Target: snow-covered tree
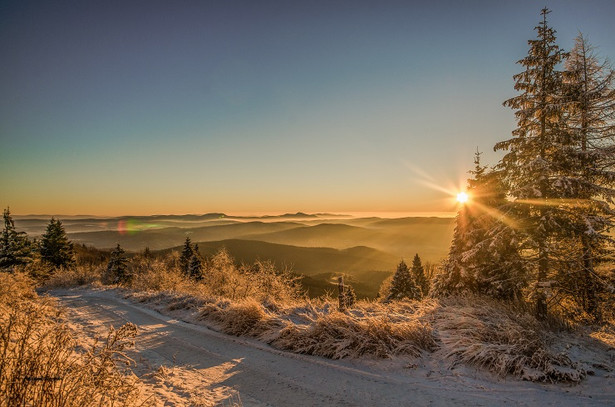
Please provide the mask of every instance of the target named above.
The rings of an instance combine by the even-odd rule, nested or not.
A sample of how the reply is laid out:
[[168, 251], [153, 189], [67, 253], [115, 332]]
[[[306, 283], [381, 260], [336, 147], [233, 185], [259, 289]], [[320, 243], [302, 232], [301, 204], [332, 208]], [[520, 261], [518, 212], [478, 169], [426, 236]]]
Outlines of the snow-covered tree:
[[613, 225], [613, 217], [615, 213], [612, 208], [615, 191], [615, 94], [614, 86], [615, 74], [607, 62], [600, 62], [593, 48], [582, 34], [579, 34], [566, 62], [564, 76], [565, 91], [569, 99], [566, 111], [567, 126], [573, 145], [569, 154], [576, 158], [576, 182], [575, 205], [570, 205], [570, 213], [576, 220], [576, 232], [581, 261], [571, 262], [571, 268], [560, 276], [561, 289], [566, 291], [578, 300], [586, 312], [595, 316], [597, 309], [597, 293], [602, 285], [596, 270], [596, 265], [610, 256], [613, 250], [613, 241], [608, 232]]
[[470, 173], [473, 177], [467, 180], [467, 192], [472, 200], [460, 208], [456, 220], [456, 226], [448, 258], [444, 263], [441, 271], [433, 280], [432, 295], [437, 296], [463, 292], [469, 292], [501, 299], [509, 299], [518, 298], [525, 282], [524, 267], [519, 252], [517, 233], [511, 226], [510, 214], [511, 208], [506, 196], [506, 189], [503, 183], [501, 172], [489, 170], [479, 162], [481, 153], [477, 151], [474, 161], [475, 167]]
[[511, 139], [497, 143], [495, 149], [508, 151], [499, 163], [510, 189], [509, 193], [517, 205], [517, 226], [525, 232], [524, 252], [528, 254], [526, 260], [534, 276], [532, 297], [535, 302], [535, 313], [538, 318], [544, 319], [547, 314], [547, 296], [551, 285], [550, 274], [563, 255], [557, 243], [560, 239], [571, 236], [574, 227], [564, 205], [574, 192], [574, 158], [568, 154], [572, 145], [572, 141], [567, 131], [564, 114], [567, 101], [563, 89], [562, 73], [557, 69], [567, 56], [556, 44], [555, 30], [547, 24], [547, 15], [551, 12], [546, 8], [541, 11], [542, 18], [536, 29], [538, 38], [528, 41], [530, 49], [527, 56], [518, 62], [526, 70], [513, 76], [515, 83], [514, 87], [520, 94], [505, 101], [504, 105], [514, 109], [518, 127], [513, 130]]
[[387, 296], [386, 301], [408, 299], [420, 299], [420, 291], [419, 289], [413, 280], [409, 270], [405, 262], [402, 260], [399, 264], [391, 282], [390, 288]]
[[468, 216], [466, 207], [464, 204], [457, 213], [455, 220], [455, 227], [451, 244], [448, 255], [437, 272], [431, 284], [430, 295], [434, 297], [445, 296], [464, 291], [471, 285], [471, 280], [463, 263], [462, 259], [463, 254], [466, 250], [466, 242], [468, 241], [466, 237], [467, 221]]
[[73, 243], [69, 241], [61, 221], [52, 217], [46, 229], [46, 231], [41, 238], [39, 249], [42, 261], [56, 268], [63, 267], [67, 268], [73, 266], [75, 263]]
[[12, 217], [11, 218], [9, 207], [3, 211], [4, 228], [0, 237], [0, 270], [11, 270], [13, 267], [27, 264], [32, 261], [32, 247], [31, 243], [24, 232], [17, 232]]
[[421, 294], [421, 298], [427, 296], [429, 291], [429, 282], [425, 275], [425, 271], [418, 253], [414, 256], [412, 264], [411, 273], [412, 278], [419, 289]]

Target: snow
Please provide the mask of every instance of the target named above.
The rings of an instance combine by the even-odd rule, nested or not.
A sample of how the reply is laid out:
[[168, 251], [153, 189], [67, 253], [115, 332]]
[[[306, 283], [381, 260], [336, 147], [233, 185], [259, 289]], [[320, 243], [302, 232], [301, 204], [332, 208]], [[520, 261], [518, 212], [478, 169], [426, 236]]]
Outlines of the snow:
[[[147, 391], [156, 395], [162, 405], [176, 406], [199, 405], [288, 406], [342, 405], [397, 406], [401, 405], [432, 406], [466, 405], [479, 406], [518, 405], [527, 406], [600, 406], [615, 405], [615, 381], [612, 373], [599, 369], [579, 385], [547, 385], [493, 376], [487, 372], [463, 365], [450, 366], [443, 349], [419, 358], [332, 360], [283, 352], [255, 340], [225, 335], [198, 324], [192, 317], [194, 310], [179, 309], [163, 315], [141, 304], [136, 304], [122, 298], [121, 292], [110, 290], [75, 289], [51, 291], [66, 308], [71, 326], [89, 338], [103, 335], [109, 325], [120, 326], [129, 321], [138, 325], [139, 329], [135, 350], [130, 355], [136, 362], [135, 373], [144, 381]], [[615, 355], [596, 355], [583, 346], [583, 342], [573, 343], [570, 352], [587, 361], [606, 360], [607, 365], [615, 359]]]

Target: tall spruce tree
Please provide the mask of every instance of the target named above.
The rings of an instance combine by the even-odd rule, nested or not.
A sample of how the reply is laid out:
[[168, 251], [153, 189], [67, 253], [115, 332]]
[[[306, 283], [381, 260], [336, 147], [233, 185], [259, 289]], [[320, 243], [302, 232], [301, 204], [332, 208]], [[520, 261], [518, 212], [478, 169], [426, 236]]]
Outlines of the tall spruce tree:
[[420, 299], [420, 291], [419, 289], [413, 280], [409, 269], [404, 261], [402, 260], [397, 267], [397, 269], [393, 277], [386, 301], [408, 299]]
[[580, 261], [573, 263], [573, 269], [561, 276], [561, 288], [571, 294], [590, 315], [597, 316], [597, 294], [604, 288], [595, 266], [611, 256], [613, 251], [613, 240], [608, 232], [613, 226], [613, 199], [615, 195], [615, 110], [614, 72], [607, 62], [600, 62], [593, 48], [583, 36], [579, 34], [566, 62], [564, 77], [566, 93], [569, 98], [566, 113], [569, 134], [573, 141], [573, 147], [569, 154], [577, 158], [576, 205], [571, 206], [571, 214], [576, 220], [576, 232], [580, 255]]
[[180, 255], [179, 262], [181, 272], [188, 277], [190, 274], [189, 272], [191, 259], [194, 255], [194, 250], [190, 238], [186, 236], [185, 242]]
[[464, 292], [469, 292], [501, 299], [510, 299], [519, 298], [525, 279], [523, 262], [519, 254], [517, 232], [510, 226], [509, 213], [511, 209], [506, 197], [506, 189], [502, 181], [502, 176], [500, 172], [487, 169], [480, 161], [481, 153], [477, 151], [474, 158], [475, 169], [469, 172], [472, 176], [467, 182], [467, 190], [472, 200], [460, 208], [456, 221], [456, 227], [448, 258], [444, 263], [442, 271], [436, 276], [433, 282], [432, 295], [436, 296]]
[[515, 212], [519, 215], [516, 225], [524, 230], [526, 237], [524, 253], [529, 254], [526, 260], [534, 277], [532, 296], [535, 303], [535, 314], [540, 320], [547, 317], [547, 297], [551, 287], [552, 271], [563, 257], [562, 248], [557, 242], [570, 236], [574, 226], [562, 203], [572, 195], [574, 159], [568, 155], [572, 142], [566, 129], [564, 113], [567, 102], [563, 90], [562, 74], [557, 67], [567, 56], [556, 44], [555, 30], [548, 25], [547, 15], [551, 12], [546, 8], [541, 11], [542, 18], [536, 28], [538, 38], [528, 41], [530, 49], [527, 56], [518, 62], [526, 70], [513, 76], [515, 83], [514, 87], [520, 94], [505, 101], [504, 105], [514, 109], [518, 127], [513, 131], [511, 139], [497, 143], [494, 149], [507, 151], [500, 164], [510, 188], [509, 192], [518, 206]]
[[200, 253], [199, 254], [198, 244], [195, 244], [193, 250], [193, 254], [190, 260], [188, 274], [193, 280], [197, 281], [201, 281], [203, 278], [203, 265]]
[[448, 255], [441, 267], [434, 277], [430, 292], [431, 296], [445, 296], [464, 291], [471, 285], [472, 278], [469, 276], [463, 262], [463, 254], [467, 249], [467, 244], [468, 240], [466, 236], [467, 222], [467, 209], [464, 204], [458, 211], [455, 220], [455, 227]]
[[490, 170], [485, 166], [481, 165], [480, 158], [481, 153], [477, 151], [474, 158], [475, 169], [469, 173], [473, 176], [468, 181], [468, 189], [472, 197], [468, 210], [472, 219], [472, 229], [467, 233], [470, 243], [463, 255], [463, 259], [469, 271], [472, 281], [468, 288], [478, 294], [506, 300], [519, 299], [526, 280], [524, 261], [520, 256], [521, 248], [518, 244], [521, 240], [517, 231], [511, 226], [514, 219], [514, 208], [507, 199], [506, 194], [507, 190], [503, 180], [502, 171]]
[[115, 249], [111, 253], [109, 261], [107, 265], [107, 273], [111, 279], [114, 284], [120, 284], [125, 283], [129, 281], [131, 277], [128, 270], [128, 260], [125, 252], [118, 243]]
[[418, 253], [416, 253], [413, 259], [411, 270], [411, 274], [412, 278], [419, 289], [420, 293], [420, 298], [427, 296], [429, 292], [429, 282], [425, 275], [425, 271]]
[[0, 237], [0, 270], [11, 270], [15, 267], [27, 264], [32, 261], [32, 245], [24, 232], [17, 232], [8, 207], [3, 212], [4, 228]]
[[462, 204], [457, 213], [453, 238], [448, 256], [443, 265], [442, 270], [436, 277], [434, 281], [433, 294], [439, 296], [462, 292], [477, 292], [476, 272], [472, 266], [482, 261], [481, 250], [486, 237], [487, 229], [483, 211], [487, 208], [478, 206], [480, 200], [485, 198], [488, 191], [476, 189], [482, 184], [487, 168], [480, 163], [480, 154], [477, 150], [474, 161], [475, 169], [469, 172], [474, 176], [467, 181], [467, 192], [471, 199], [472, 203]]
[[46, 229], [46, 231], [41, 238], [39, 249], [42, 261], [56, 268], [62, 267], [67, 268], [73, 266], [75, 263], [73, 243], [69, 241], [61, 221], [52, 217]]

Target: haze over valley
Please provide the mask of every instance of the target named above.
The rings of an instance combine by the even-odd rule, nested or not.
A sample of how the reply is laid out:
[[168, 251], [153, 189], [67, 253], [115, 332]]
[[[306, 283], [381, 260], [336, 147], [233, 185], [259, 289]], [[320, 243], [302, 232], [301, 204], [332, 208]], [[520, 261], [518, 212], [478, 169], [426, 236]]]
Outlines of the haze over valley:
[[[454, 228], [454, 217], [406, 217], [402, 218], [358, 217], [330, 214], [308, 214], [299, 212], [294, 214], [251, 216], [236, 216], [217, 213], [198, 215], [176, 215], [121, 217], [61, 217], [68, 236], [73, 242], [101, 249], [110, 250], [119, 244], [128, 251], [136, 253], [148, 248], [155, 252], [179, 251], [187, 236], [198, 245], [203, 256], [211, 256], [224, 247], [237, 262], [252, 263], [258, 260], [271, 260], [278, 269], [289, 269], [295, 274], [306, 277], [302, 281], [310, 295], [320, 295], [333, 289], [332, 278], [340, 274], [346, 275], [353, 283], [360, 297], [375, 297], [383, 280], [393, 273], [397, 264], [404, 259], [408, 262], [417, 253], [426, 262], [437, 263], [446, 256]], [[49, 220], [46, 216], [15, 216], [15, 226], [34, 237], [42, 235]]]

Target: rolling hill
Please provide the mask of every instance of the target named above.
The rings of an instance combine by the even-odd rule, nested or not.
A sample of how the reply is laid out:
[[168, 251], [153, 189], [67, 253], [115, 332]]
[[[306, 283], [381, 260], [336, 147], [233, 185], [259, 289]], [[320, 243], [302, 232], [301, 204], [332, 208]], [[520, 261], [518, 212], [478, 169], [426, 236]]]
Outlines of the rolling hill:
[[392, 222], [373, 221], [362, 226], [356, 226], [340, 223], [323, 223], [312, 226], [300, 226], [279, 231], [260, 234], [245, 235], [240, 238], [276, 243], [310, 247], [328, 247], [340, 249], [356, 246], [366, 246], [382, 251], [391, 253], [401, 258], [411, 258], [416, 252], [426, 261], [437, 262], [446, 256], [454, 228], [454, 223], [452, 219], [428, 218], [409, 218]]
[[[300, 247], [249, 240], [230, 239], [216, 242], [198, 242], [200, 253], [206, 256], [211, 256], [224, 247], [236, 261], [250, 264], [258, 260], [271, 260], [278, 269], [290, 268], [295, 274], [302, 275], [302, 283], [310, 296], [318, 296], [335, 289], [334, 281], [337, 276], [345, 275], [348, 282], [352, 284], [358, 297], [363, 298], [367, 297], [374, 298], [377, 294], [382, 281], [392, 274], [399, 260], [396, 256], [367, 247], [355, 247], [342, 250], [319, 247]], [[180, 246], [169, 250], [181, 250]]]
[[69, 233], [69, 238], [76, 242], [102, 248], [110, 248], [119, 243], [124, 248], [131, 251], [138, 251], [148, 247], [153, 250], [159, 250], [183, 244], [188, 235], [192, 241], [210, 241], [237, 238], [247, 234], [262, 233], [269, 233], [297, 227], [301, 224], [289, 222], [256, 222], [235, 222], [228, 224], [188, 228], [170, 227], [137, 231], [129, 231], [122, 233], [116, 230]]
[[[271, 260], [279, 269], [290, 268], [296, 273], [307, 275], [315, 275], [327, 272], [336, 273], [343, 273], [351, 275], [355, 272], [372, 271], [386, 271], [393, 270], [399, 260], [397, 256], [366, 247], [357, 247], [341, 250], [323, 247], [302, 247], [249, 240], [229, 239], [220, 241], [198, 242], [200, 251], [203, 255], [211, 256], [224, 247], [238, 262], [251, 263], [257, 260]], [[181, 250], [179, 246], [169, 250]]]

